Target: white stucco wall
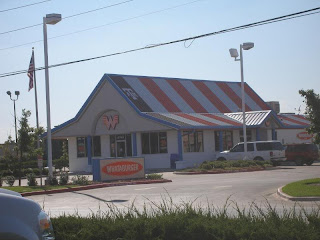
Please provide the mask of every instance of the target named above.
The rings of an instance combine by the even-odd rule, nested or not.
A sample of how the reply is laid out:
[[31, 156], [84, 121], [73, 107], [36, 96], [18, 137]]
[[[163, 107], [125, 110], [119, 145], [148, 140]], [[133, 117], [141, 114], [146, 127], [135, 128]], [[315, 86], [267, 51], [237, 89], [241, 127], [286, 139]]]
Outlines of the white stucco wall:
[[311, 143], [312, 141], [312, 139], [305, 140], [297, 138], [297, 134], [302, 132], [306, 132], [306, 130], [304, 129], [277, 129], [277, 139], [280, 141], [284, 144], [301, 143]]
[[233, 130], [233, 146], [240, 142], [240, 130]]
[[89, 167], [88, 166], [88, 158], [84, 157], [85, 158], [77, 158], [77, 154], [76, 137], [72, 137], [68, 138], [68, 145], [69, 163], [69, 170], [72, 172], [91, 172], [91, 168]]

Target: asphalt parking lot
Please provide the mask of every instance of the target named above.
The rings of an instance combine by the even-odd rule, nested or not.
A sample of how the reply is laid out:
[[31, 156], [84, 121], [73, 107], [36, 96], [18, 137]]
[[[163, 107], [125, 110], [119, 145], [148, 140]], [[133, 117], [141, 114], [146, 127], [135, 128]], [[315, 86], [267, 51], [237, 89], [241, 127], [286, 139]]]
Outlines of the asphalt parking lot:
[[[241, 207], [247, 207], [253, 202], [263, 207], [267, 202], [272, 206], [281, 209], [284, 207], [293, 207], [295, 203], [291, 201], [280, 198], [276, 193], [278, 188], [291, 182], [304, 179], [320, 177], [320, 163], [316, 163], [311, 166], [280, 166], [272, 170], [239, 173], [199, 175], [177, 175], [170, 172], [163, 173], [163, 177], [167, 179], [171, 179], [172, 183], [133, 185], [95, 189], [91, 190], [45, 195], [33, 196], [27, 197], [38, 202], [48, 212], [53, 216], [64, 214], [72, 214], [76, 213], [85, 216], [91, 213], [95, 213], [99, 210], [108, 211], [110, 205], [116, 206], [120, 209], [125, 209], [133, 203], [138, 209], [142, 209], [145, 204], [154, 206], [160, 203], [165, 197], [168, 201], [170, 197], [174, 203], [189, 202], [194, 202], [195, 206], [200, 206], [205, 207], [209, 204], [213, 204], [215, 207], [222, 208], [227, 200], [235, 202]], [[318, 206], [316, 202], [299, 202], [299, 204], [307, 209]]]

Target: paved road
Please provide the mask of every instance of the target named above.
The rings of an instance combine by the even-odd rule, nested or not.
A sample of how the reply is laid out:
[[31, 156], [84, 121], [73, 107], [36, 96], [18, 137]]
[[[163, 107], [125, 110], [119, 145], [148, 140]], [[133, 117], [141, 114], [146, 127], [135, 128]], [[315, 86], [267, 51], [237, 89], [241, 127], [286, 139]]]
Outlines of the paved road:
[[[272, 170], [244, 173], [200, 175], [176, 175], [170, 172], [163, 173], [165, 179], [172, 179], [173, 183], [135, 185], [105, 188], [76, 192], [47, 195], [33, 196], [27, 197], [38, 202], [47, 211], [53, 216], [55, 216], [65, 213], [70, 214], [77, 213], [85, 216], [92, 212], [96, 213], [100, 209], [107, 212], [109, 204], [113, 204], [121, 209], [125, 209], [134, 202], [137, 208], [142, 209], [144, 204], [160, 203], [162, 199], [171, 197], [174, 203], [188, 202], [193, 201], [196, 205], [206, 207], [208, 202], [219, 208], [223, 207], [227, 199], [233, 200], [241, 207], [248, 207], [250, 203], [254, 201], [257, 205], [265, 206], [266, 200], [272, 205], [282, 210], [282, 206], [291, 207], [295, 204], [290, 201], [281, 199], [276, 193], [276, 189], [291, 182], [309, 178], [313, 178], [320, 177], [320, 162], [310, 166], [282, 166]], [[304, 202], [300, 205], [309, 209], [316, 206], [316, 203], [308, 202]]]

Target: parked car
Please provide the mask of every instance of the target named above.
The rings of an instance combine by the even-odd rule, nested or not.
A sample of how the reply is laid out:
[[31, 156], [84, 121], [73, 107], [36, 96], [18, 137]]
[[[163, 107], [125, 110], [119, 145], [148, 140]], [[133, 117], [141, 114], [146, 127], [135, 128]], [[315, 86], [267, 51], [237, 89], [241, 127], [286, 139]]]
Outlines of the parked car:
[[39, 204], [29, 199], [24, 198], [18, 193], [8, 190], [0, 188], [0, 239], [13, 240], [53, 240], [55, 239], [53, 230], [51, 222], [49, 217], [41, 208]]
[[[286, 160], [285, 153], [285, 147], [278, 141], [256, 141], [254, 142], [247, 142], [247, 154], [246, 159], [251, 160], [271, 160], [275, 166], [279, 163]], [[244, 143], [242, 142], [236, 145], [228, 151], [221, 152], [215, 156], [217, 160], [237, 160], [244, 159], [245, 156], [244, 151]]]
[[313, 164], [313, 162], [319, 159], [319, 152], [318, 147], [314, 144], [290, 144], [286, 146], [286, 152], [285, 150], [287, 161], [292, 161], [296, 163], [296, 165], [301, 166], [305, 164], [309, 166]]

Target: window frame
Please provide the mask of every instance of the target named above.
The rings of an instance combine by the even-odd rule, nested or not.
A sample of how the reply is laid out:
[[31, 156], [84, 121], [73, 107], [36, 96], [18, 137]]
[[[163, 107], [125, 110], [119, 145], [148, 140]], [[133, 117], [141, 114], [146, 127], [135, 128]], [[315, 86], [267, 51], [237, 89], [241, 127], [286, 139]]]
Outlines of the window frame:
[[[221, 131], [222, 133], [222, 151], [229, 150], [233, 148], [234, 147], [233, 138], [233, 131], [231, 130], [224, 130], [226, 131]], [[215, 151], [220, 152], [220, 131], [216, 131], [214, 132], [215, 142]], [[229, 147], [228, 143], [227, 138], [230, 138], [231, 142], [231, 144]]]
[[[194, 152], [204, 152], [204, 136], [203, 131], [183, 131], [182, 137], [183, 145], [183, 152], [187, 153]], [[201, 137], [198, 136], [201, 135]], [[201, 139], [201, 141], [198, 140]]]
[[[251, 142], [253, 141], [252, 139], [253, 135], [252, 133], [252, 129], [246, 129], [246, 138], [247, 142]], [[240, 130], [239, 133], [240, 142], [244, 142], [243, 130]]]
[[[149, 154], [166, 154], [168, 153], [167, 132], [159, 131], [161, 132], [142, 132], [141, 135], [141, 153], [146, 155]], [[156, 135], [156, 140], [153, 140], [153, 143], [155, 143], [158, 145], [156, 147], [152, 147], [152, 141], [151, 137], [153, 136], [154, 138]], [[165, 142], [165, 146], [160, 144], [164, 144]]]
[[[81, 136], [83, 137], [76, 137], [76, 142], [77, 154], [77, 158], [83, 158], [88, 157], [88, 148], [87, 141], [88, 137]], [[91, 156], [94, 157], [101, 157], [101, 136], [91, 136]], [[79, 151], [79, 139], [84, 139], [84, 155], [82, 156], [80, 156]], [[95, 148], [96, 144], [94, 144], [94, 139], [96, 139], [99, 138], [98, 144], [99, 148], [100, 154], [95, 154]]]

